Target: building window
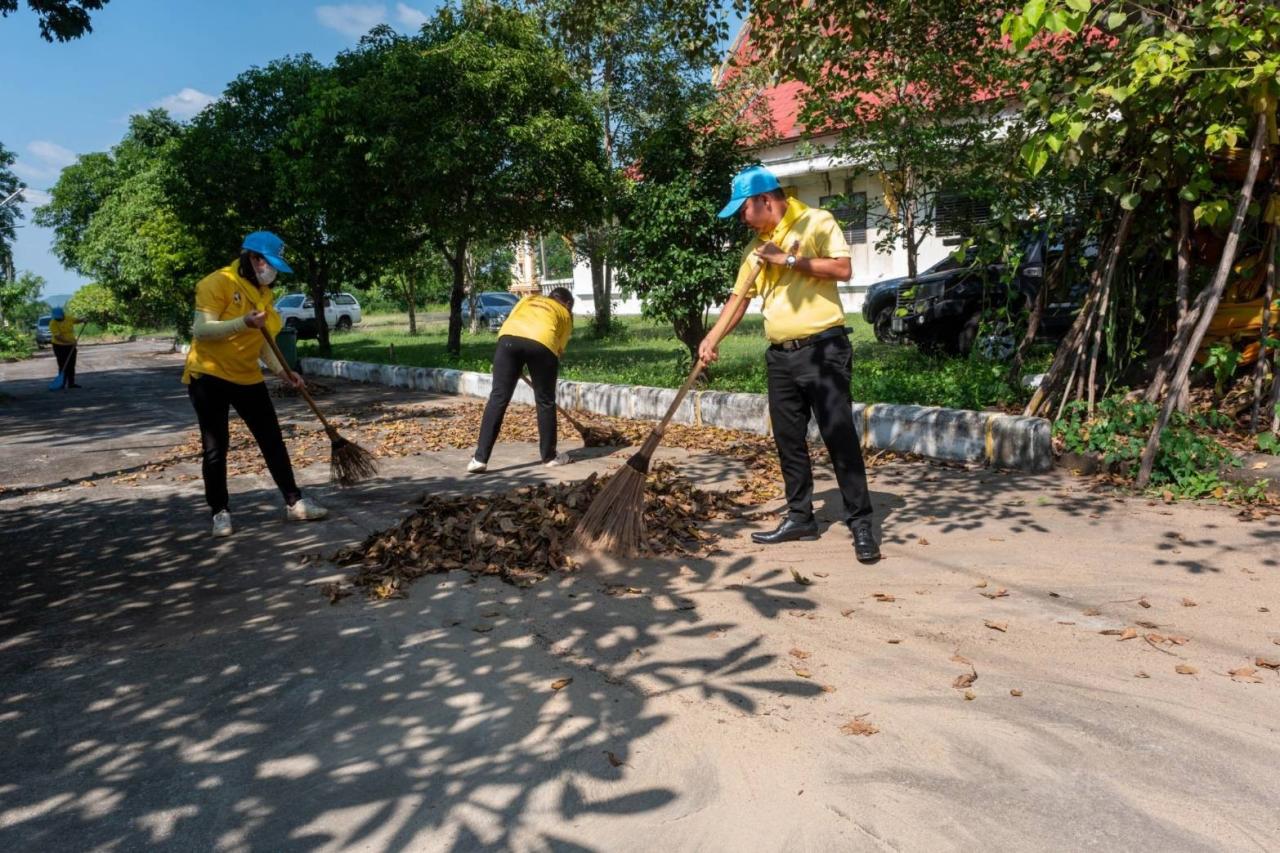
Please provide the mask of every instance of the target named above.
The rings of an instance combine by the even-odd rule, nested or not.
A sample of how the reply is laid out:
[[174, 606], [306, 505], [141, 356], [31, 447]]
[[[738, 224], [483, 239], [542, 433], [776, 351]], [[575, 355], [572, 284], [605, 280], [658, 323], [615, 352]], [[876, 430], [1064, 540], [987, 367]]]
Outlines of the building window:
[[846, 240], [850, 245], [867, 243], [867, 197], [865, 192], [851, 192], [841, 196], [834, 195], [822, 196], [818, 202], [821, 207], [831, 211], [843, 230]]
[[986, 222], [990, 217], [990, 203], [984, 200], [976, 199], [959, 192], [941, 191], [935, 195], [934, 220], [934, 233], [941, 238], [965, 236], [976, 226]]

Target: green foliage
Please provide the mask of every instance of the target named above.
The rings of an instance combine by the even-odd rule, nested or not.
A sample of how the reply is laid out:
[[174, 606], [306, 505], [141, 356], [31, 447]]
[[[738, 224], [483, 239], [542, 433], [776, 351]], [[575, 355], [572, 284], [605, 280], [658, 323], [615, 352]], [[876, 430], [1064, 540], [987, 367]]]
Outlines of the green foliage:
[[202, 273], [202, 252], [192, 231], [184, 226], [175, 212], [174, 179], [176, 156], [185, 130], [162, 110], [133, 116], [123, 140], [108, 153], [87, 154], [63, 171], [50, 193], [51, 201], [36, 210], [36, 223], [54, 230], [54, 252], [67, 267], [95, 280], [112, 294], [116, 306], [128, 306], [129, 322], [139, 325], [175, 325], [184, 330], [189, 326], [194, 283]]
[[39, 298], [46, 283], [43, 277], [28, 271], [24, 271], [11, 281], [0, 280], [0, 320], [5, 326], [10, 327], [23, 334], [30, 334], [31, 327], [38, 318], [49, 307]]
[[1256, 435], [1256, 446], [1260, 451], [1274, 455], [1280, 456], [1280, 438], [1274, 433], [1268, 431]]
[[[1176, 412], [1162, 434], [1160, 447], [1154, 462], [1151, 487], [1157, 491], [1168, 491], [1178, 497], [1191, 498], [1223, 494], [1231, 489], [1218, 473], [1224, 465], [1240, 465], [1238, 458], [1202, 430], [1230, 427], [1230, 419], [1218, 412], [1190, 416]], [[1087, 415], [1087, 405], [1081, 401], [1072, 402], [1054, 426], [1054, 432], [1068, 452], [1102, 455], [1105, 464], [1119, 463], [1126, 477], [1136, 477], [1141, 457], [1158, 412], [1155, 403], [1129, 402], [1120, 397], [1109, 397], [1100, 401], [1092, 419]]]
[[29, 330], [25, 330], [15, 326], [0, 326], [0, 359], [22, 359], [30, 356], [35, 350], [34, 336]]
[[[26, 0], [28, 7], [38, 16], [40, 33], [44, 40], [52, 43], [55, 39], [60, 42], [72, 41], [92, 31], [90, 12], [98, 12], [111, 0]], [[19, 0], [0, 0], [0, 17], [5, 17], [16, 12], [19, 6]]]
[[93, 323], [104, 326], [124, 318], [124, 314], [112, 291], [104, 285], [97, 283], [91, 283], [83, 286], [72, 295], [66, 306], [66, 311], [76, 318], [84, 318]]
[[619, 237], [622, 287], [641, 297], [644, 317], [670, 322], [693, 358], [705, 333], [706, 312], [713, 305], [723, 304], [730, 292], [742, 257], [735, 245], [743, 242], [743, 227], [733, 218], [717, 219], [727, 186], [744, 161], [740, 128], [723, 116], [715, 115], [711, 92], [694, 88], [648, 137], [640, 152], [637, 170], [642, 177], [632, 184], [624, 205]]
[[[12, 247], [15, 236], [16, 223], [22, 216], [19, 204], [11, 203], [0, 209], [0, 282], [14, 278]], [[15, 155], [0, 142], [0, 202], [23, 185], [11, 169], [15, 161]]]
[[1224, 392], [1226, 383], [1233, 377], [1239, 362], [1241, 354], [1228, 342], [1214, 344], [1210, 347], [1204, 367], [1213, 375], [1215, 383], [1214, 395], [1220, 399]]

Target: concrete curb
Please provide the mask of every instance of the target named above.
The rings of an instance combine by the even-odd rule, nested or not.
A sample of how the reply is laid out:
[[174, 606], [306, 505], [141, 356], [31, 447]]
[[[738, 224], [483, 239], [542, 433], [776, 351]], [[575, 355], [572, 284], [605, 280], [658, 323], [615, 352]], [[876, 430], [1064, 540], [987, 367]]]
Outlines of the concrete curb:
[[[853, 415], [864, 449], [910, 453], [944, 461], [979, 462], [1015, 470], [1044, 473], [1052, 467], [1051, 429], [1047, 420], [994, 413], [908, 405], [853, 403]], [[314, 377], [332, 377], [417, 390], [487, 398], [491, 387], [491, 375], [443, 368], [424, 368], [333, 360], [309, 357], [300, 360], [303, 372]], [[617, 417], [658, 420], [674, 398], [675, 390], [669, 389], [561, 380], [556, 393], [562, 407]], [[766, 435], [771, 434], [766, 395], [707, 391], [689, 393], [673, 419], [675, 423], [726, 428]], [[533, 403], [532, 391], [520, 382], [513, 397], [514, 402]], [[809, 440], [820, 441], [816, 423], [810, 423]]]

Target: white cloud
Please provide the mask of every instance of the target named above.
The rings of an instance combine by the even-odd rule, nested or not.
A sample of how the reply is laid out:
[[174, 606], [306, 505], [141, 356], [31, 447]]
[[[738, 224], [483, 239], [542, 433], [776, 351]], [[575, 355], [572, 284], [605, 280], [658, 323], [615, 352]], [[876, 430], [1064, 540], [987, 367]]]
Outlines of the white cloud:
[[168, 111], [173, 117], [181, 119], [188, 119], [194, 116], [211, 103], [215, 101], [217, 97], [186, 86], [178, 92], [155, 101], [152, 105]]
[[48, 204], [51, 200], [50, 194], [42, 190], [31, 188], [24, 189], [22, 204], [30, 206], [38, 206]]
[[401, 2], [396, 4], [396, 18], [402, 25], [412, 30], [416, 31], [422, 27], [429, 19], [428, 15], [416, 8], [407, 5]]
[[16, 161], [12, 167], [12, 171], [25, 181], [35, 181], [44, 182], [56, 178], [64, 167], [70, 165], [76, 161], [75, 153], [64, 147], [48, 141], [36, 140], [25, 146], [30, 158]]
[[323, 5], [316, 8], [316, 16], [321, 24], [350, 38], [357, 39], [379, 24], [385, 23], [387, 19], [387, 7], [382, 4], [356, 4]]

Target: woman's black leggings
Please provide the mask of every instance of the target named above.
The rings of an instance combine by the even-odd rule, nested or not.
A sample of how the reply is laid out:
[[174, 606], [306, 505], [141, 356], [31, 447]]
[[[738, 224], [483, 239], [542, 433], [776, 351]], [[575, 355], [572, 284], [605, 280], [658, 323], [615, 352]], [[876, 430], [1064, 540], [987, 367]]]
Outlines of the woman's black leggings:
[[504, 335], [499, 338], [493, 361], [491, 394], [486, 405], [482, 420], [475, 459], [487, 463], [497, 438], [507, 409], [522, 371], [527, 365], [534, 390], [542, 462], [556, 458], [557, 436], [557, 425], [555, 401], [559, 359], [552, 350], [537, 341], [512, 335]]
[[288, 504], [292, 505], [300, 496], [289, 457], [265, 382], [245, 385], [230, 382], [214, 376], [205, 375], [190, 381], [189, 394], [200, 425], [203, 453], [202, 469], [206, 499], [213, 515], [229, 507], [227, 484], [226, 460], [229, 443], [229, 409], [234, 407], [256, 440], [274, 480]]

